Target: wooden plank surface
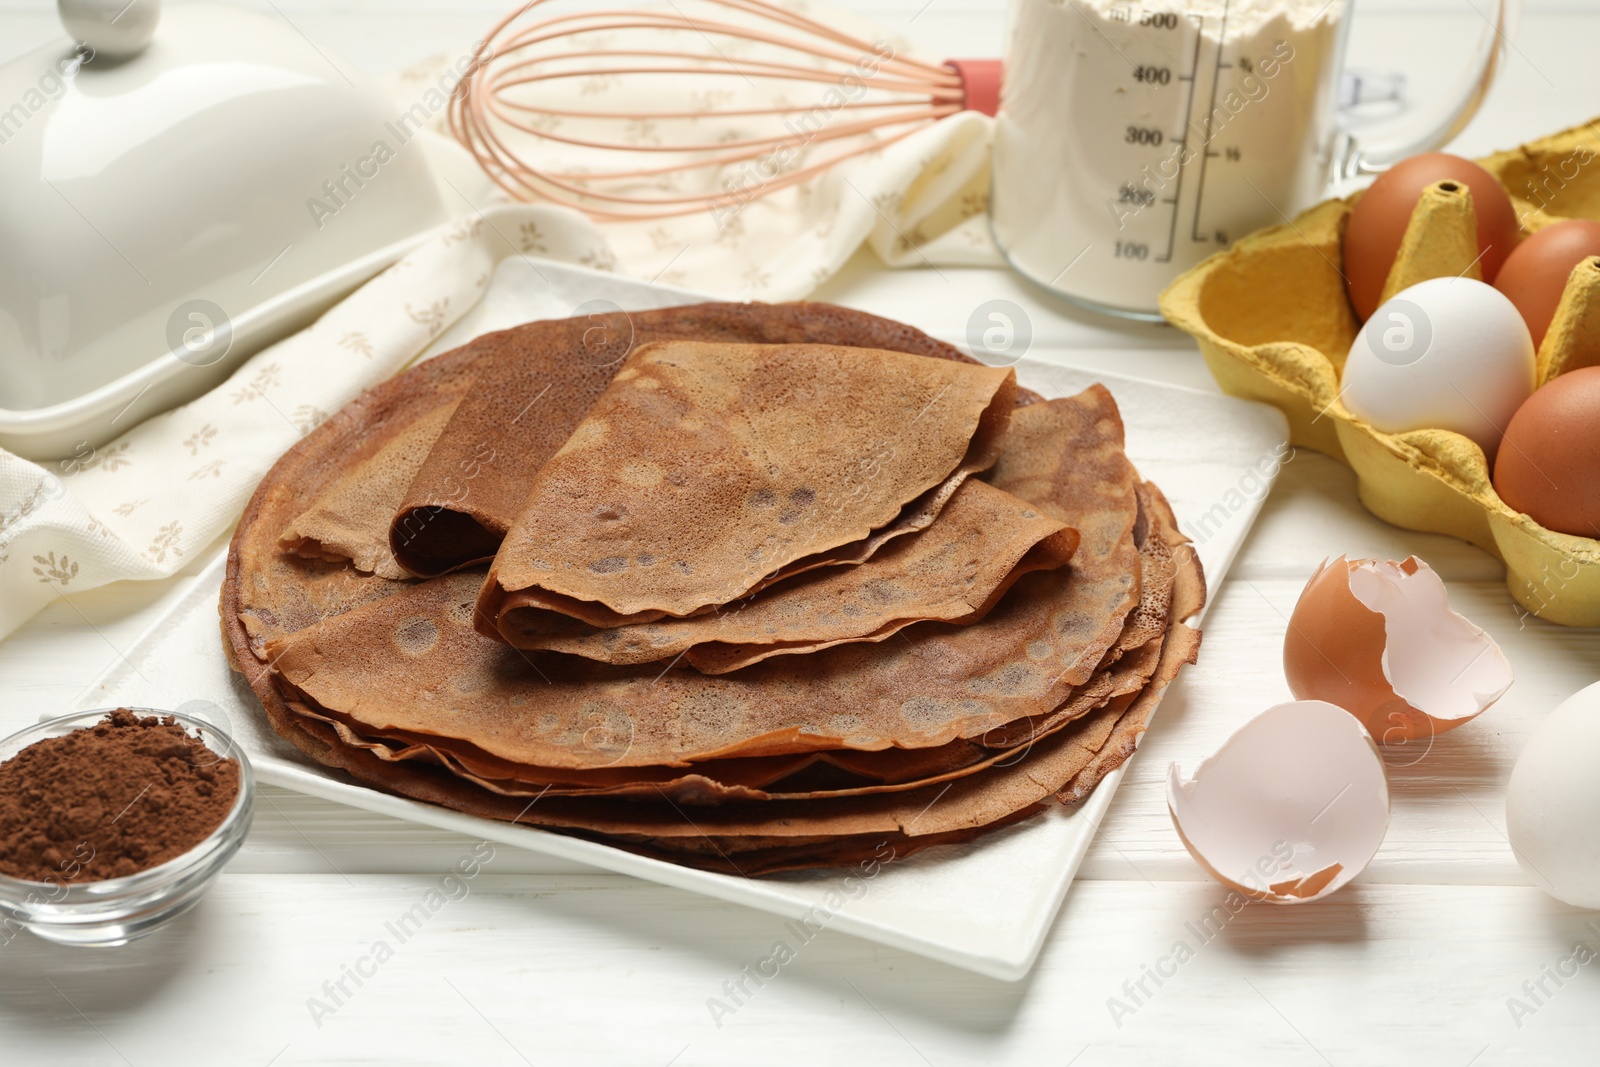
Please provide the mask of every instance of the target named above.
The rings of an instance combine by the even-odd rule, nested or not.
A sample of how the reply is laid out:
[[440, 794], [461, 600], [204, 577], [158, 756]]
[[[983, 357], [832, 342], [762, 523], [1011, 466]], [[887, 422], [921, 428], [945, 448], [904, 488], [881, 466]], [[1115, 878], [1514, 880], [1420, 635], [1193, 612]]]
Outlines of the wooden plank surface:
[[[1594, 964], [1560, 973], [1578, 943], [1600, 950], [1600, 918], [1559, 905], [1527, 886], [1504, 841], [1503, 782], [1528, 731], [1565, 695], [1600, 676], [1597, 635], [1521, 619], [1502, 589], [1499, 563], [1463, 542], [1388, 528], [1361, 510], [1349, 471], [1325, 457], [1303, 452], [1289, 463], [1209, 616], [1202, 660], [1168, 695], [1032, 977], [1009, 986], [825, 931], [740, 1006], [721, 988], [768, 955], [783, 926], [773, 917], [503, 848], [463, 899], [448, 902], [319, 1027], [306, 1003], [362, 957], [474, 843], [467, 839], [268, 788], [245, 850], [200, 909], [152, 940], [112, 953], [61, 950], [25, 937], [0, 945], [0, 1064], [373, 1063], [745, 1063], [830, 1057], [894, 1064], [1237, 1063], [1246, 1051], [1277, 1065], [1580, 1063], [1592, 1060], [1600, 986]], [[1446, 578], [1454, 603], [1500, 639], [1519, 676], [1509, 695], [1484, 717], [1390, 766], [1395, 813], [1383, 850], [1356, 885], [1313, 907], [1246, 907], [1205, 940], [1193, 933], [1225, 898], [1181, 850], [1164, 809], [1167, 762], [1194, 763], [1248, 716], [1288, 696], [1278, 664], [1285, 616], [1318, 560], [1339, 553], [1393, 557], [1419, 553]], [[1205, 369], [1182, 334], [1095, 320], [999, 271], [886, 272], [862, 254], [819, 294], [961, 340], [972, 307], [997, 295], [1023, 305], [1034, 323], [1034, 355], [1210, 389]], [[71, 702], [184, 587], [177, 580], [115, 586], [55, 603], [0, 647], [0, 729], [12, 729]], [[1534, 0], [1501, 84], [1457, 146], [1480, 154], [1589, 117], [1600, 100], [1600, 67], [1590, 56], [1600, 15], [1589, 3]], [[376, 73], [471, 39], [507, 4], [287, 0], [277, 5], [309, 35]], [[1362, 3], [1350, 46], [1358, 63], [1407, 68], [1420, 105], [1445, 93], [1488, 0]], [[1002, 39], [997, 4], [984, 0], [877, 0], [857, 5], [937, 53], [993, 54]], [[0, 0], [0, 62], [57, 34], [51, 5], [35, 0]], [[737, 1008], [715, 1025], [708, 998]], [[1181, 939], [1194, 951], [1181, 965], [1168, 959]], [[1173, 971], [1157, 988], [1146, 967]]]
[[[1316, 907], [1250, 906], [1232, 915], [1222, 889], [1209, 883], [1084, 882], [1070, 895], [1051, 942], [1028, 981], [1001, 984], [825, 931], [802, 945], [777, 918], [615, 876], [506, 876], [494, 872], [499, 858], [430, 913], [399, 926], [437, 887], [438, 875], [229, 875], [198, 909], [161, 936], [112, 954], [60, 951], [24, 937], [0, 949], [0, 1030], [7, 1064], [130, 1064], [533, 1063], [721, 1064], [851, 1062], [891, 1065], [1026, 1064], [1238, 1064], [1242, 1050], [1282, 1067], [1340, 1064], [1472, 1065], [1591, 1062], [1569, 1056], [1593, 1043], [1597, 976], [1589, 965], [1558, 987], [1549, 978], [1579, 943], [1600, 946], [1592, 919], [1522, 887], [1354, 886]], [[786, 938], [794, 957], [759, 986], [745, 977]], [[1522, 985], [1545, 979], [1538, 1005]]]

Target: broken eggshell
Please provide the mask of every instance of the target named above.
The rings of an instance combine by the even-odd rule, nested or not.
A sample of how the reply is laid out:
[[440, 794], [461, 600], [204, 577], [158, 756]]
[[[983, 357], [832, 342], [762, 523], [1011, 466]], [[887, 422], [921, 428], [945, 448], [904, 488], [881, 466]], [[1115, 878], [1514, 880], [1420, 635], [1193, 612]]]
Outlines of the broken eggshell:
[[1450, 608], [1444, 583], [1429, 566], [1414, 556], [1402, 562], [1339, 558], [1324, 562], [1305, 587], [1291, 617], [1284, 644], [1284, 671], [1296, 699], [1328, 701], [1355, 716], [1380, 743], [1393, 744], [1432, 737], [1469, 721], [1493, 704], [1512, 684], [1512, 671], [1506, 658], [1489, 634]]
[[1220, 883], [1248, 898], [1278, 904], [1296, 904], [1322, 898], [1348, 883], [1365, 868], [1383, 840], [1389, 816], [1389, 795], [1383, 765], [1370, 734], [1344, 710], [1323, 701], [1304, 700], [1273, 706], [1240, 728], [1186, 780], [1176, 762], [1169, 769], [1168, 806], [1178, 836], [1195, 860]]

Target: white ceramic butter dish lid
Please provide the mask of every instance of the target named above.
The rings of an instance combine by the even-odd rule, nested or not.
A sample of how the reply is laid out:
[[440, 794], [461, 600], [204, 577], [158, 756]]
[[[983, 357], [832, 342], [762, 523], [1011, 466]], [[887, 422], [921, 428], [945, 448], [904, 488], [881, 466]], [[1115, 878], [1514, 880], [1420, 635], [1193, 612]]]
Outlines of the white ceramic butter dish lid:
[[248, 353], [289, 332], [398, 256], [447, 217], [422, 146], [411, 143], [428, 116], [402, 112], [358, 72], [315, 44], [285, 17], [207, 3], [162, 5], [156, 0], [60, 0], [58, 7], [71, 37], [0, 66], [0, 446], [36, 458], [69, 454], [77, 444], [107, 441], [147, 416], [214, 387]]

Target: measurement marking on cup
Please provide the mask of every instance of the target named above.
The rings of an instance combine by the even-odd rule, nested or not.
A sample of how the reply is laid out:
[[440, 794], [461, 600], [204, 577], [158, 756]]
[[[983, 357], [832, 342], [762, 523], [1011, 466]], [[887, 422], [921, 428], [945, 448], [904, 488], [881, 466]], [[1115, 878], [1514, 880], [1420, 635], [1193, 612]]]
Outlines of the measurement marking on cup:
[[[1176, 230], [1185, 173], [1188, 168], [1181, 163], [1187, 151], [1187, 132], [1185, 138], [1181, 143], [1176, 157], [1180, 163], [1172, 197], [1169, 201], [1172, 205], [1167, 249], [1164, 255], [1155, 258], [1155, 262], [1166, 263], [1171, 261], [1175, 250]], [[1195, 40], [1189, 73], [1177, 79], [1190, 83], [1184, 112], [1186, 120], [1192, 113], [1197, 75], [1199, 70], [1199, 60], [1201, 40], [1203, 36], [1204, 20], [1202, 16], [1186, 15], [1185, 17], [1194, 24]]]
[[1231, 0], [1224, 0], [1217, 36], [1217, 55], [1216, 70], [1213, 75], [1206, 124], [1206, 150], [1201, 159], [1192, 222], [1191, 240], [1198, 242], [1205, 240], [1199, 233], [1199, 224], [1209, 158], [1216, 153], [1210, 148], [1214, 133], [1212, 125], [1217, 108], [1217, 96], [1222, 79], [1221, 72], [1225, 67], [1223, 60], [1226, 49], [1228, 17]]

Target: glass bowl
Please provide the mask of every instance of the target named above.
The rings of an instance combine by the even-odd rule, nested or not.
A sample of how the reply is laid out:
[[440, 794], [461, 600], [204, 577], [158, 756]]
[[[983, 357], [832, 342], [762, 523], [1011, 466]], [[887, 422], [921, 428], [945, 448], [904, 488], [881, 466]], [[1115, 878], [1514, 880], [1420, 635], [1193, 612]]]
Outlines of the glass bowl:
[[[107, 947], [125, 944], [154, 932], [193, 906], [240, 847], [251, 826], [255, 793], [254, 773], [242, 748], [223, 730], [205, 719], [164, 710], [134, 707], [128, 709], [142, 716], [156, 715], [172, 717], [220, 758], [233, 758], [240, 765], [239, 790], [234, 804], [215, 831], [188, 852], [150, 869], [129, 876], [93, 881], [30, 881], [0, 874], [0, 946], [24, 929], [44, 939], [71, 945]], [[51, 719], [0, 739], [0, 762], [6, 761], [31, 744], [98, 723], [115, 708], [102, 708]]]

